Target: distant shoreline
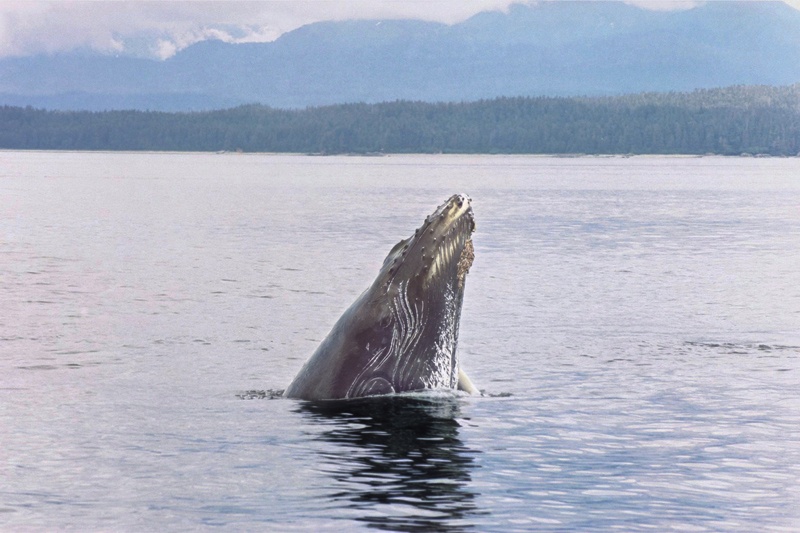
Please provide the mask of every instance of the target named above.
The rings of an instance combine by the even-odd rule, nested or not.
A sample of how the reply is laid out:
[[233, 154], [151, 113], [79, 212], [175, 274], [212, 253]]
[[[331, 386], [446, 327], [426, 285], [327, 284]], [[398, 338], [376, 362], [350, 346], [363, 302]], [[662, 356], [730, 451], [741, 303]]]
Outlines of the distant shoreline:
[[0, 105], [0, 149], [22, 149], [115, 151], [289, 153], [322, 155], [451, 154], [537, 154], [569, 157], [607, 155], [657, 155], [796, 156], [800, 154], [800, 84], [788, 86], [739, 86], [682, 93], [645, 93], [614, 97], [578, 98], [518, 97], [455, 103], [433, 103], [400, 101], [371, 104], [360, 103], [291, 110], [252, 105], [208, 112], [178, 113], [134, 111], [54, 111]]
[[767, 154], [616, 154], [551, 154], [537, 153], [533, 154], [519, 153], [434, 153], [421, 152], [370, 154], [350, 153], [328, 154], [321, 154], [290, 152], [231, 152], [193, 151], [145, 150], [90, 150], [68, 149], [28, 149], [0, 148], [0, 153], [16, 153], [91, 154], [193, 155], [242, 156], [318, 157], [323, 158], [341, 157], [360, 158], [421, 157], [437, 158], [444, 157], [480, 157], [507, 158], [512, 157], [546, 159], [699, 159], [706, 158], [777, 159], [789, 159], [800, 158], [800, 154], [775, 156]]

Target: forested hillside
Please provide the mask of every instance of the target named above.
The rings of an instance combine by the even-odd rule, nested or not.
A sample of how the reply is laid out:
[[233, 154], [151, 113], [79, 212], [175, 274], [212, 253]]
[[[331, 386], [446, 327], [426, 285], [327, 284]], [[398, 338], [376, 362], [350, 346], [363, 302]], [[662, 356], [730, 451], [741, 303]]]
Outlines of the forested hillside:
[[0, 108], [0, 149], [220, 151], [323, 153], [441, 153], [624, 154], [744, 154], [798, 155], [800, 151], [800, 84], [785, 87], [745, 86], [682, 93], [653, 93], [601, 98], [506, 98], [458, 103], [430, 103], [403, 101], [374, 104], [348, 104], [287, 111], [255, 105], [211, 112], [177, 113], [130, 111], [84, 112], [51, 111], [7, 106]]

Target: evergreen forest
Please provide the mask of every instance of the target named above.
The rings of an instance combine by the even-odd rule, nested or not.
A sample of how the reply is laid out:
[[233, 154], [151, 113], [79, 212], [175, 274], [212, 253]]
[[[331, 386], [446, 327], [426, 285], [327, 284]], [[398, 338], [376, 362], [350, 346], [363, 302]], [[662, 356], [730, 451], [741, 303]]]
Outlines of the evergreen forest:
[[553, 97], [506, 97], [472, 102], [442, 103], [400, 101], [371, 104], [357, 103], [299, 109], [277, 109], [254, 104], [216, 111], [171, 113], [146, 111], [58, 111], [8, 106], [0, 107], [0, 149], [290, 152], [324, 154], [357, 153], [479, 153], [536, 154], [767, 154], [775, 156], [800, 156], [800, 84], [788, 86], [738, 86], [681, 93], [647, 93], [608, 97], [563, 98]]

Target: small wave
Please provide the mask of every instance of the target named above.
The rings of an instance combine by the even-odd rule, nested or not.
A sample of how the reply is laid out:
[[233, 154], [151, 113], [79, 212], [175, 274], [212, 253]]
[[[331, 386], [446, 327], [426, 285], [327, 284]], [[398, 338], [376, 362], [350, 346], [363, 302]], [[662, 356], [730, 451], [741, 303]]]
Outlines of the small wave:
[[720, 349], [729, 350], [733, 353], [745, 353], [751, 351], [760, 351], [764, 352], [779, 351], [796, 351], [800, 352], [800, 346], [776, 344], [756, 343], [739, 343], [723, 342], [701, 341], [686, 341], [685, 345], [710, 349]]
[[284, 390], [278, 390], [268, 389], [266, 390], [250, 390], [241, 392], [236, 394], [237, 398], [245, 400], [261, 400], [265, 399], [270, 400], [279, 399], [283, 397]]
[[[471, 395], [465, 392], [448, 389], [431, 389], [429, 390], [405, 392], [371, 397], [340, 400], [327, 400], [330, 401], [336, 401], [363, 400], [373, 398], [406, 398], [424, 400], [436, 400], [444, 398], [477, 397], [503, 398], [513, 396], [513, 394], [506, 392], [494, 393], [481, 390], [479, 395]], [[266, 389], [268, 390], [249, 390], [237, 393], [235, 396], [240, 399], [247, 400], [273, 400], [283, 398], [284, 390]]]

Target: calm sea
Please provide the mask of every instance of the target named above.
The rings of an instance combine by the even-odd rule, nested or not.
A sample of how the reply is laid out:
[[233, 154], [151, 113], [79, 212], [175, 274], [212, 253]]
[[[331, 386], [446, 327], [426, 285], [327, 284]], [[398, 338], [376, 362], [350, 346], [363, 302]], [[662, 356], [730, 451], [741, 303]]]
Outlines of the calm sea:
[[[722, 158], [570, 158], [476, 156], [311, 157], [282, 155], [0, 152], [0, 530], [12, 531], [352, 530], [370, 528], [406, 531], [797, 531], [800, 526], [800, 159]], [[436, 206], [457, 191], [474, 198], [476, 258], [467, 282], [459, 348], [463, 366], [486, 397], [440, 394], [353, 402], [344, 408], [270, 398], [270, 391], [284, 388], [345, 308], [372, 281], [391, 246], [409, 235]]]

